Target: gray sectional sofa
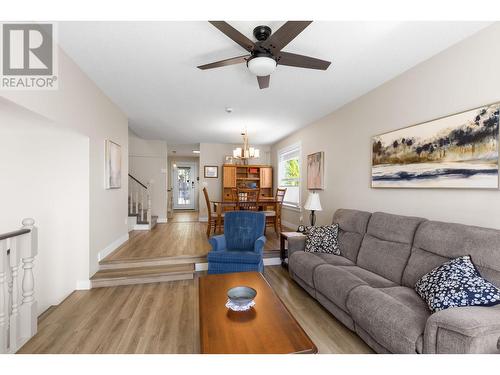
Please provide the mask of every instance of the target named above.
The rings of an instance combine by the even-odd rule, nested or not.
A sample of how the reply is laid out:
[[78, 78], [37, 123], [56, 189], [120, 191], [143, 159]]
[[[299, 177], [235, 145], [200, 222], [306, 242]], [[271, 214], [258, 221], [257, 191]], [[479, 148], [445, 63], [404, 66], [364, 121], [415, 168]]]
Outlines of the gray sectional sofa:
[[451, 308], [431, 314], [427, 306], [414, 290], [415, 283], [421, 276], [450, 259], [469, 254], [484, 278], [500, 287], [500, 231], [491, 229], [427, 220], [422, 218], [402, 216], [379, 212], [373, 213], [339, 208], [334, 215], [333, 222], [339, 224], [339, 240], [341, 255], [304, 252], [305, 238], [289, 238], [289, 271], [292, 278], [348, 328], [354, 331], [378, 353], [500, 353], [500, 305], [489, 307], [467, 307]]

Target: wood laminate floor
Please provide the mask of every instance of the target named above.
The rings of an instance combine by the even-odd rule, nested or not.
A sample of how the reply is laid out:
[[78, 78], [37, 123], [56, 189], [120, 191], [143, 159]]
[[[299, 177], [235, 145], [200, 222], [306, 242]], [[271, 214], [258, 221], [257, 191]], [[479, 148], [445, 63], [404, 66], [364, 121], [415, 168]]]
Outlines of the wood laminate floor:
[[[102, 261], [110, 261], [141, 259], [147, 259], [169, 257], [181, 257], [188, 256], [197, 257], [206, 256], [211, 248], [206, 235], [206, 223], [195, 221], [187, 221], [193, 213], [182, 212], [177, 215], [189, 214], [186, 216], [180, 216], [179, 221], [172, 220], [171, 222], [159, 224], [151, 231], [134, 231], [130, 232], [129, 240]], [[272, 227], [268, 227], [266, 234], [267, 240], [264, 251], [279, 250], [279, 239]]]
[[199, 212], [197, 211], [185, 210], [174, 210], [173, 218], [168, 221], [175, 222], [198, 222], [199, 220]]
[[[38, 332], [27, 344], [22, 347], [19, 353], [197, 353], [199, 349], [198, 302], [197, 280], [188, 280], [149, 284], [92, 289], [88, 291], [75, 291], [62, 303], [40, 319]], [[347, 329], [288, 277], [288, 273], [279, 266], [266, 266], [264, 275], [278, 295], [318, 348], [320, 353], [372, 353], [371, 349], [354, 333]]]

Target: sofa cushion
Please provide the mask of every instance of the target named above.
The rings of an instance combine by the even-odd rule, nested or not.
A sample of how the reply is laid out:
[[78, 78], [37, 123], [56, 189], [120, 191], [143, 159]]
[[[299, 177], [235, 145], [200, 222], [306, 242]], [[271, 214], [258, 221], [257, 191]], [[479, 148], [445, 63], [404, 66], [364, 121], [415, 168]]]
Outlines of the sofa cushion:
[[323, 264], [328, 264], [346, 266], [354, 265], [354, 263], [348, 259], [337, 255], [325, 253], [310, 253], [301, 251], [297, 251], [292, 254], [289, 259], [289, 268], [293, 273], [299, 277], [311, 287], [314, 287], [313, 274], [316, 267]]
[[349, 266], [345, 267], [334, 266], [332, 265], [324, 264], [317, 267], [314, 273], [314, 283], [317, 293], [321, 294], [327, 298], [333, 303], [344, 311], [348, 312], [346, 305], [347, 298], [350, 292], [357, 287], [363, 285], [367, 285], [366, 281], [363, 280], [354, 274], [348, 271]]
[[426, 221], [421, 224], [416, 233], [411, 255], [404, 272], [402, 283], [406, 286], [413, 287], [419, 278], [436, 267], [451, 259], [466, 255], [470, 255], [482, 276], [490, 281], [498, 287], [500, 283], [500, 230], [458, 224], [433, 221]]
[[339, 224], [339, 230], [338, 241], [341, 255], [349, 259], [354, 262], [356, 261], [361, 243], [366, 230], [371, 213], [362, 211], [347, 209], [338, 209], [334, 214], [332, 222]]
[[449, 261], [427, 273], [417, 282], [415, 288], [417, 292], [427, 304], [431, 311], [435, 312], [453, 307], [472, 306], [490, 306], [500, 304], [500, 290], [486, 280], [482, 278], [472, 262], [469, 256], [464, 256]]
[[325, 263], [338, 266], [353, 266], [356, 264], [355, 263], [348, 259], [342, 256], [332, 254], [322, 253], [315, 253], [314, 255], [320, 258], [325, 261]]
[[362, 268], [358, 266], [353, 266], [343, 267], [339, 267], [345, 269], [348, 271], [358, 277], [369, 285], [375, 288], [383, 288], [395, 286], [399, 286], [396, 283], [372, 272]]
[[346, 306], [356, 324], [365, 331], [383, 347], [394, 353], [414, 353], [422, 351], [422, 337], [427, 319], [431, 315], [426, 305], [413, 289], [400, 286], [385, 288], [374, 288], [367, 286], [360, 286], [351, 291], [347, 300]]
[[310, 226], [306, 227], [306, 233], [305, 252], [323, 253], [331, 254], [340, 255], [338, 240], [338, 232], [339, 228], [338, 224], [331, 224], [333, 225], [321, 226]]
[[426, 219], [403, 216], [378, 212], [371, 215], [366, 234], [361, 245], [356, 263], [363, 268], [367, 269], [376, 273], [399, 284], [401, 283], [403, 271], [408, 261], [415, 232], [420, 223]]
[[301, 251], [297, 251], [292, 254], [289, 259], [289, 267], [290, 271], [311, 287], [314, 287], [313, 275], [314, 269], [320, 265], [325, 264], [325, 261], [321, 258], [312, 253], [309, 253]]

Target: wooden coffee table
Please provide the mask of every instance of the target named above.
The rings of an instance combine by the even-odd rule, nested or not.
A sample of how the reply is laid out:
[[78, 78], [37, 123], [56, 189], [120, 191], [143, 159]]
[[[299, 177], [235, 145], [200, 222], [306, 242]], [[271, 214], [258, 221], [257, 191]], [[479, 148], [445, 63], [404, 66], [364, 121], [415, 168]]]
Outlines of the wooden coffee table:
[[[202, 276], [199, 280], [199, 308], [200, 330], [200, 345], [201, 353], [214, 354], [272, 354], [295, 353], [317, 353], [317, 348], [274, 292], [262, 275], [257, 272], [236, 273]], [[227, 300], [226, 292], [229, 288], [240, 285], [249, 286], [257, 290], [254, 309], [244, 312], [235, 312], [224, 307]]]

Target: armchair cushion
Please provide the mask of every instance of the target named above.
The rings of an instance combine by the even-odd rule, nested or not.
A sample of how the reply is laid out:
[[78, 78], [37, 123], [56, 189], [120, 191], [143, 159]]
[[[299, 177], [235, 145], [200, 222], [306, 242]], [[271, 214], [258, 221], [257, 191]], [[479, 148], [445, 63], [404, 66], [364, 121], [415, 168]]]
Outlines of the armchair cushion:
[[224, 233], [228, 250], [241, 250], [250, 251], [254, 249], [256, 239], [264, 234], [265, 222], [265, 214], [261, 212], [243, 211], [231, 211], [226, 213], [224, 223]]
[[212, 251], [218, 251], [226, 249], [226, 243], [225, 236], [223, 235], [218, 235], [216, 236], [212, 236], [209, 240], [209, 242], [212, 247]]
[[240, 251], [222, 250], [220, 251], [209, 252], [207, 257], [209, 262], [220, 263], [235, 263], [254, 264], [258, 264], [262, 259], [262, 254], [252, 251]]
[[266, 237], [263, 235], [264, 236], [260, 236], [255, 242], [254, 247], [254, 252], [259, 253], [257, 254], [262, 254], [263, 252], [266, 241]]

